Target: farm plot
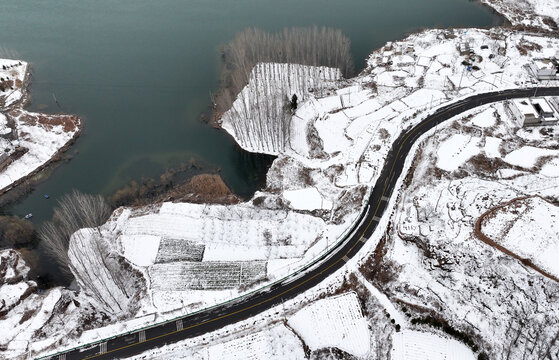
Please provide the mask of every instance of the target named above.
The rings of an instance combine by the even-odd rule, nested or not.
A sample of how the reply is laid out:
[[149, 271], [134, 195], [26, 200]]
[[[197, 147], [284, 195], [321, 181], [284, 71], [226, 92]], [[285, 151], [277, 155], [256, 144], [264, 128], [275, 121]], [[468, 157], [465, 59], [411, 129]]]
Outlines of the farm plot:
[[392, 360], [474, 360], [475, 357], [472, 351], [465, 345], [456, 340], [445, 338], [435, 334], [425, 333], [419, 331], [406, 330], [395, 334], [393, 338], [393, 346], [391, 356]]
[[163, 238], [160, 242], [158, 252], [155, 261], [157, 263], [165, 263], [177, 261], [190, 261], [197, 262], [202, 261], [205, 248], [205, 244], [201, 244], [188, 240], [169, 238]]
[[559, 251], [559, 207], [539, 197], [531, 197], [512, 201], [489, 211], [483, 219], [481, 225], [481, 231], [492, 240], [521, 257], [528, 259], [535, 265], [559, 278], [559, 264], [556, 259]]
[[320, 300], [302, 309], [289, 319], [288, 323], [303, 339], [308, 346], [313, 350], [329, 347], [336, 347], [351, 354], [358, 356], [364, 356], [369, 352], [371, 335], [365, 318], [362, 313], [360, 305], [356, 294], [352, 292], [337, 296]]
[[301, 359], [305, 357], [302, 345], [299, 339], [283, 325], [279, 325], [270, 329], [250, 334], [224, 343], [211, 346], [207, 351], [207, 356], [203, 359], [212, 360], [235, 360], [239, 359], [248, 360], [280, 359], [284, 360], [293, 359]]
[[161, 263], [153, 265], [149, 270], [149, 275], [153, 284], [152, 287], [154, 290], [177, 291], [190, 289], [195, 290], [216, 290], [236, 288], [242, 285], [248, 285], [266, 277], [266, 261], [212, 262], [207, 262], [181, 262]]

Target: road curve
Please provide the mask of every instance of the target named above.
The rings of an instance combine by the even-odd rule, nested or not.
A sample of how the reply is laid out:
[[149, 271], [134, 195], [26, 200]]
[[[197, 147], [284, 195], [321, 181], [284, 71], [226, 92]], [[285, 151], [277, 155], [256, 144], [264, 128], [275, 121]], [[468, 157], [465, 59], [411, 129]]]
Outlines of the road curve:
[[[514, 98], [535, 96], [536, 88], [509, 90], [479, 94], [452, 103], [439, 109], [416, 126], [406, 131], [394, 142], [369, 198], [367, 207], [345, 238], [327, 252], [322, 255], [318, 261], [300, 270], [281, 282], [261, 289], [231, 302], [216, 306], [203, 311], [128, 333], [41, 358], [62, 360], [79, 359], [114, 359], [132, 356], [150, 349], [207, 333], [256, 315], [286, 300], [293, 298], [316, 285], [340, 268], [359, 251], [375, 230], [387, 207], [388, 203], [412, 146], [421, 135], [441, 123], [466, 111], [482, 105]], [[537, 96], [559, 96], [559, 87], [537, 87]]]

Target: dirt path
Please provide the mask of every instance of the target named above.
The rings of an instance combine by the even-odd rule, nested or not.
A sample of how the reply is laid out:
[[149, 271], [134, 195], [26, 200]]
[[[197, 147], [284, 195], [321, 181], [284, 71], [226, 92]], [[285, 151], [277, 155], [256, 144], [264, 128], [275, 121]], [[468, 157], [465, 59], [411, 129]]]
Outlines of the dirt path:
[[514, 203], [520, 201], [535, 197], [539, 197], [545, 201], [549, 202], [549, 201], [539, 196], [525, 196], [516, 198], [501, 204], [487, 211], [478, 218], [475, 225], [475, 234], [480, 240], [489, 245], [514, 258], [520, 261], [524, 265], [531, 268], [546, 277], [559, 283], [559, 278], [558, 278], [542, 269], [533, 263], [530, 259], [524, 258], [511, 251], [488, 237], [481, 231], [481, 227], [484, 220], [488, 217], [494, 215], [497, 211], [501, 210]]

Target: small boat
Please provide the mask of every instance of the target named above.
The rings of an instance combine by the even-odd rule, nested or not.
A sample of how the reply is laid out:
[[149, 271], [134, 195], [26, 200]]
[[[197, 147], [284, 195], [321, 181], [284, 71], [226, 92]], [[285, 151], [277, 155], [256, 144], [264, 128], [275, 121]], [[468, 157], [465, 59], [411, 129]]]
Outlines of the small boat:
[[29, 219], [33, 217], [33, 215], [34, 214], [30, 213], [26, 215], [25, 214], [24, 219]]
[[48, 195], [44, 195], [44, 197], [45, 199], [49, 199], [51, 197]]

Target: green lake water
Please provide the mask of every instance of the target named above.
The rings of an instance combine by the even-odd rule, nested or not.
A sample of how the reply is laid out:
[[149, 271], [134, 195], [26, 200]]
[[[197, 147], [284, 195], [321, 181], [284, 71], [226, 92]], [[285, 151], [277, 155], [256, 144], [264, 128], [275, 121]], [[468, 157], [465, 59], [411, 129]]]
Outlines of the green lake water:
[[[77, 114], [85, 123], [83, 134], [68, 153], [73, 158], [59, 166], [29, 194], [2, 212], [22, 216], [32, 211], [36, 225], [50, 217], [57, 198], [74, 189], [89, 193], [108, 195], [131, 180], [156, 176], [166, 169], [194, 159], [220, 170], [223, 180], [238, 194], [247, 198], [264, 183], [268, 159], [239, 150], [230, 136], [201, 122], [200, 114], [208, 108], [210, 94], [218, 88], [219, 46], [228, 42], [235, 33], [248, 27], [257, 27], [270, 31], [279, 31], [285, 27], [328, 26], [341, 29], [351, 40], [356, 69], [362, 69], [367, 55], [387, 41], [396, 40], [417, 29], [437, 27], [488, 27], [502, 23], [503, 19], [479, 3], [466, 0], [280, 0], [186, 0], [136, 1], [90, 0], [26, 1], [0, 0], [0, 55], [18, 56], [32, 65], [31, 110]], [[44, 276], [53, 270], [44, 262]], [[54, 95], [61, 106], [55, 104]]]

